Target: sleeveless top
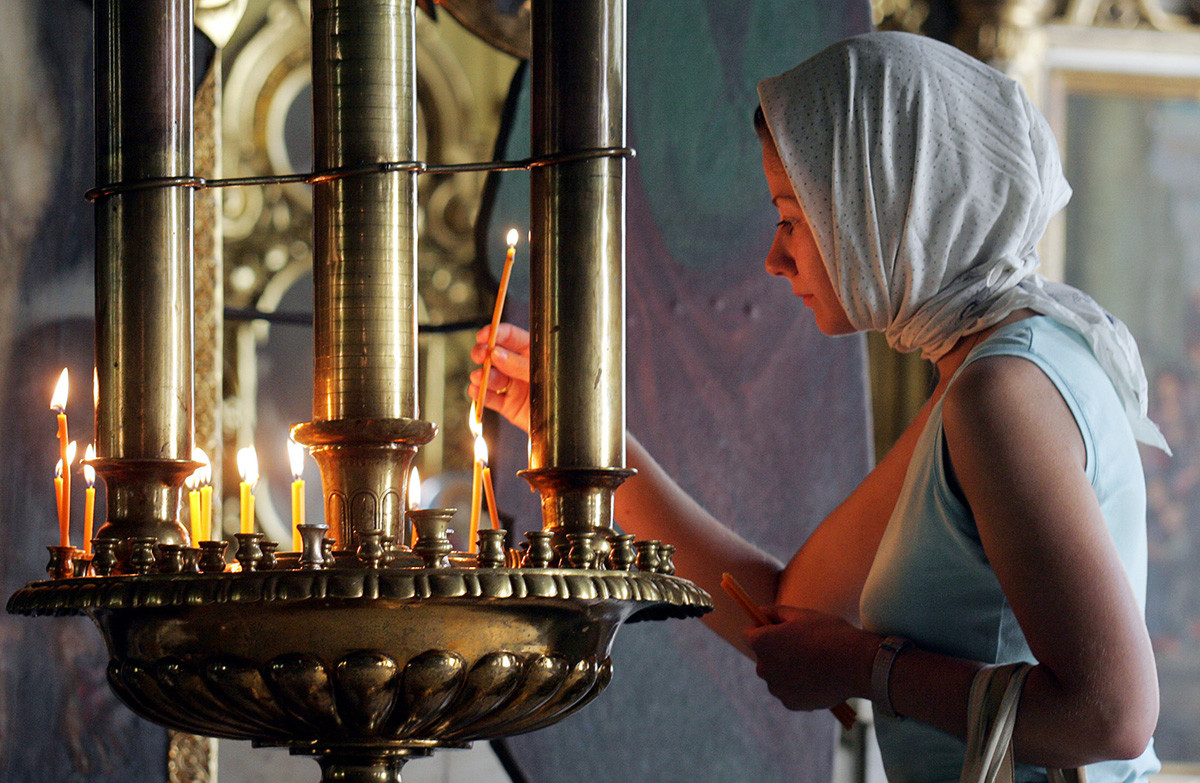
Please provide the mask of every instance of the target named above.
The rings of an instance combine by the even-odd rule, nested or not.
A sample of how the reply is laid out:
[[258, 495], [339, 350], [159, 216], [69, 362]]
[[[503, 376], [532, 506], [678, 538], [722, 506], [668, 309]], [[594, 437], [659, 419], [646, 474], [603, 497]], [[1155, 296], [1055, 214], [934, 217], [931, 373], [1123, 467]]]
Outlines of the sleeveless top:
[[[918, 441], [905, 481], [864, 587], [860, 607], [863, 627], [875, 633], [901, 635], [926, 650], [987, 663], [1035, 661], [983, 550], [972, 514], [948, 484], [941, 402], [937, 402]], [[1050, 378], [1066, 402], [1082, 434], [1086, 450], [1086, 470], [1136, 596], [1144, 612], [1147, 557], [1144, 478], [1135, 439], [1115, 389], [1080, 334], [1045, 316], [1035, 316], [1000, 328], [972, 350], [962, 366], [985, 356], [1012, 355], [1032, 361]], [[917, 720], [890, 719], [876, 714], [876, 732], [889, 783], [929, 783], [958, 780], [964, 756], [964, 742]], [[1102, 762], [1088, 767], [1089, 783], [1139, 782], [1160, 767], [1151, 745], [1138, 760]], [[1045, 781], [1044, 770], [1019, 764], [1017, 781]]]

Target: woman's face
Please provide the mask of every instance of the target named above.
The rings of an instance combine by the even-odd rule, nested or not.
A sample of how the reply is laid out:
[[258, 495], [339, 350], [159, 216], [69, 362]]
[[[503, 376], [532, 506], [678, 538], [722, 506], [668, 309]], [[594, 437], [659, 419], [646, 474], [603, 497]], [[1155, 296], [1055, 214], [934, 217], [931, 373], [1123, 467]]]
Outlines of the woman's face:
[[837, 296], [821, 256], [818, 246], [773, 142], [764, 131], [763, 136], [763, 165], [772, 200], [780, 215], [780, 221], [765, 264], [768, 273], [788, 279], [794, 293], [813, 311], [818, 328], [826, 335], [850, 334], [857, 331], [851, 324]]

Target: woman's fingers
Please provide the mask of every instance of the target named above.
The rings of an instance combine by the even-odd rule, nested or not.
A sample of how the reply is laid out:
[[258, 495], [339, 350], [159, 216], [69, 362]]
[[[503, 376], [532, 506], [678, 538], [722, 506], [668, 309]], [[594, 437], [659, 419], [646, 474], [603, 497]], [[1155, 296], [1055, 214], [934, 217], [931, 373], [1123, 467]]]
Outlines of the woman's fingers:
[[[492, 358], [493, 373], [499, 372], [512, 378], [527, 383], [530, 376], [528, 356], [516, 353], [501, 347], [493, 349]], [[486, 355], [486, 346], [481, 349]], [[480, 357], [481, 364], [484, 357]]]
[[[499, 371], [494, 367], [488, 378], [488, 385], [483, 402], [485, 407], [495, 410], [515, 425], [528, 432], [529, 422], [529, 383]], [[468, 396], [473, 401], [478, 400], [479, 388], [483, 374], [482, 369], [475, 369], [469, 376]]]
[[[495, 345], [491, 354], [491, 365], [483, 402], [486, 407], [494, 409], [518, 427], [528, 431], [529, 421], [529, 332], [509, 324], [502, 324], [497, 328]], [[490, 324], [477, 332], [477, 344], [471, 348], [471, 359], [482, 365], [486, 361], [488, 353], [487, 345], [491, 331]], [[468, 393], [472, 400], [478, 400], [479, 386], [483, 379], [483, 371], [481, 367], [471, 372]]]
[[[497, 329], [496, 346], [527, 356], [530, 344], [530, 336], [528, 331], [509, 323], [501, 323]], [[477, 331], [476, 339], [477, 343], [486, 346], [490, 336], [491, 328], [490, 324]]]

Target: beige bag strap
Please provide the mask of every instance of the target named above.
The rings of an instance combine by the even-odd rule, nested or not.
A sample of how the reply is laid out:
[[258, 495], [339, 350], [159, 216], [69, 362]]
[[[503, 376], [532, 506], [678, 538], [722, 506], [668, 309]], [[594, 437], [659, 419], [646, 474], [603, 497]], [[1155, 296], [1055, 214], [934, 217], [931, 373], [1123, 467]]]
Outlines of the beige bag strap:
[[[1027, 662], [984, 667], [973, 678], [969, 699], [966, 750], [960, 783], [1012, 783], [1014, 776], [1012, 739], [1021, 692], [1032, 665]], [[1086, 783], [1086, 772], [1082, 769], [1067, 770], [1047, 769], [1050, 783]]]

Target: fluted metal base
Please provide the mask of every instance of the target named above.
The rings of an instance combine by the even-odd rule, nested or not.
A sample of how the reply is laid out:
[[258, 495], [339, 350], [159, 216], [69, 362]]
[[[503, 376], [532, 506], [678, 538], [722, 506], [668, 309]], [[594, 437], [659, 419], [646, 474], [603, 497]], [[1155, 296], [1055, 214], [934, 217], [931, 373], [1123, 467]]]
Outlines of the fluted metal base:
[[464, 748], [472, 741], [527, 732], [555, 723], [590, 703], [611, 680], [610, 646], [620, 625], [633, 620], [697, 616], [711, 610], [710, 596], [685, 580], [657, 572], [563, 568], [477, 568], [463, 566], [461, 554], [446, 568], [409, 567], [416, 556], [406, 552], [399, 566], [375, 568], [343, 566], [317, 571], [290, 568], [222, 574], [190, 573], [72, 578], [33, 583], [12, 595], [7, 611], [27, 615], [87, 614], [97, 623], [112, 654], [107, 676], [116, 694], [140, 716], [179, 731], [291, 748], [293, 752], [318, 757], [327, 783], [398, 783], [404, 760], [444, 747]]

